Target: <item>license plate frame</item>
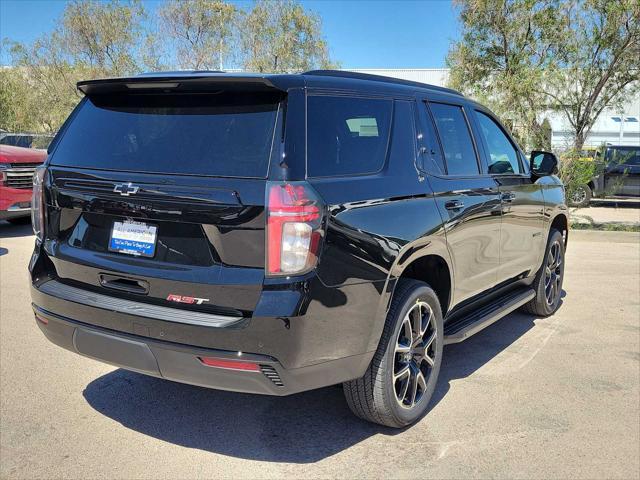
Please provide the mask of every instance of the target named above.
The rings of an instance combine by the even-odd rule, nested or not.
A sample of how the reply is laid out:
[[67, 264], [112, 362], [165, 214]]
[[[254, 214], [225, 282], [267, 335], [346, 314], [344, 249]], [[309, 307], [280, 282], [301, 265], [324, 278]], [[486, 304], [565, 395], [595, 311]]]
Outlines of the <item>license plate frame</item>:
[[142, 222], [130, 220], [114, 220], [111, 226], [108, 249], [109, 251], [136, 257], [152, 258], [155, 256], [158, 234], [158, 226]]

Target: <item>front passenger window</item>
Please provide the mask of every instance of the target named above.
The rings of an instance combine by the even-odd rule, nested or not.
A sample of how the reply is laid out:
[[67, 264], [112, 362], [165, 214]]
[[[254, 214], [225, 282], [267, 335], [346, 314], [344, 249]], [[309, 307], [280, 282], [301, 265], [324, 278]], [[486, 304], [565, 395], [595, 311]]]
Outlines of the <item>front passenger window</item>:
[[488, 161], [489, 167], [488, 173], [493, 174], [517, 174], [521, 173], [517, 151], [511, 142], [501, 129], [491, 117], [477, 110], [476, 115], [489, 155]]

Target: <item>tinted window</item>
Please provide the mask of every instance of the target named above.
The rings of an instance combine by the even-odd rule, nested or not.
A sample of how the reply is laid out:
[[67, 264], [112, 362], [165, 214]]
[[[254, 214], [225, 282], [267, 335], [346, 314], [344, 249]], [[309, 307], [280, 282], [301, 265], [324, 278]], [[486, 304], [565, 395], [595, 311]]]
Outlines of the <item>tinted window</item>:
[[616, 164], [635, 165], [640, 165], [640, 148], [634, 147], [610, 147], [607, 153], [610, 161]]
[[149, 172], [241, 177], [266, 177], [278, 107], [277, 99], [245, 93], [241, 95], [121, 95], [117, 97], [89, 98], [82, 106], [64, 134], [51, 160], [51, 164], [79, 167]]
[[309, 176], [318, 177], [373, 173], [381, 169], [385, 161], [389, 137], [392, 109], [392, 100], [318, 96], [309, 96], [307, 104], [307, 171]]
[[476, 111], [476, 117], [488, 151], [488, 171], [492, 174], [506, 174], [521, 173], [518, 158], [518, 152], [505, 134], [492, 118], [481, 112]]
[[429, 172], [438, 175], [446, 174], [446, 170], [440, 147], [431, 115], [426, 107], [425, 102], [420, 105], [421, 132], [422, 136], [420, 139], [422, 146], [425, 150], [421, 154], [422, 166]]
[[31, 144], [33, 140], [33, 137], [25, 135], [7, 135], [0, 139], [0, 144], [15, 146], [26, 148], [31, 148]]
[[475, 175], [479, 173], [476, 156], [468, 126], [461, 107], [452, 105], [434, 103], [430, 103], [431, 108], [440, 138], [444, 155], [448, 175]]

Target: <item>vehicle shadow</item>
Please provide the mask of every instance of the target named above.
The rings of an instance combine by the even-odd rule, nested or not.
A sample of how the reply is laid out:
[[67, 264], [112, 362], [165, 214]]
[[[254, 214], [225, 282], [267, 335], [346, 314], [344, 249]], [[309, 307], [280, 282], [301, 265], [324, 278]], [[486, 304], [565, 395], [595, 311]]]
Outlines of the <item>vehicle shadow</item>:
[[219, 391], [172, 382], [118, 369], [88, 384], [83, 394], [88, 403], [99, 412], [136, 431], [175, 444], [239, 458], [273, 462], [312, 463], [333, 455], [382, 431], [394, 435], [395, 431], [361, 421], [353, 416], [345, 402], [341, 388], [334, 386], [285, 397], [275, 397]]
[[5, 221], [0, 221], [0, 238], [11, 238], [32, 236], [33, 234], [32, 228], [30, 223], [15, 225]]
[[[529, 331], [535, 327], [535, 322], [538, 317], [516, 311], [510, 314], [463, 342], [445, 346], [439, 380], [431, 401], [430, 410], [438, 404], [449, 390], [451, 381], [467, 377], [487, 363]], [[566, 296], [566, 291], [562, 290], [561, 295], [560, 308], [562, 308], [563, 300]]]
[[[285, 397], [274, 397], [219, 391], [177, 383], [118, 369], [91, 382], [82, 393], [85, 399], [95, 410], [135, 431], [175, 444], [239, 458], [272, 462], [313, 463], [336, 454], [374, 435], [395, 435], [403, 431], [383, 427], [362, 421], [353, 415], [345, 402], [341, 388], [335, 386]], [[534, 317], [515, 312], [461, 344], [446, 347], [438, 385], [431, 403], [431, 409], [444, 397], [452, 380], [466, 377], [477, 370], [534, 326]]]

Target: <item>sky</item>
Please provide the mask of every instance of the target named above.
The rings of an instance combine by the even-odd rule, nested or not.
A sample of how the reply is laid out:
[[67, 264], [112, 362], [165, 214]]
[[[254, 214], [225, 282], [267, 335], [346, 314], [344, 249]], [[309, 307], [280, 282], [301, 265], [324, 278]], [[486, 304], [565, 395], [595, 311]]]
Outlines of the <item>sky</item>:
[[[332, 58], [340, 62], [343, 68], [433, 68], [444, 67], [450, 42], [458, 38], [459, 30], [456, 13], [450, 1], [446, 0], [303, 0], [301, 4], [320, 15], [323, 23], [323, 33], [329, 45]], [[65, 6], [65, 0], [0, 0], [0, 38], [29, 43], [41, 35], [53, 29]], [[145, 6], [152, 14], [160, 2], [153, 0], [143, 0]], [[9, 59], [4, 50], [0, 55], [0, 64], [9, 64]], [[248, 7], [248, 2], [236, 1], [241, 6]]]

